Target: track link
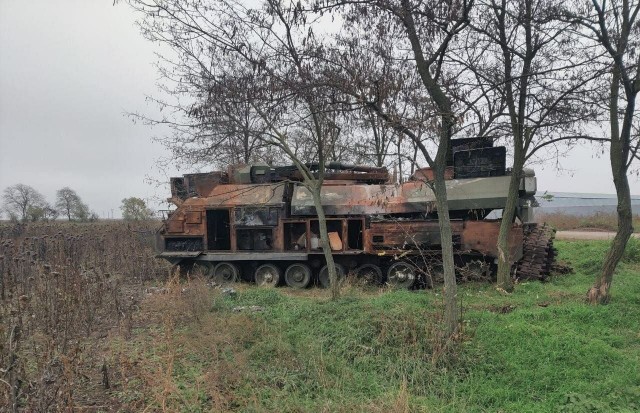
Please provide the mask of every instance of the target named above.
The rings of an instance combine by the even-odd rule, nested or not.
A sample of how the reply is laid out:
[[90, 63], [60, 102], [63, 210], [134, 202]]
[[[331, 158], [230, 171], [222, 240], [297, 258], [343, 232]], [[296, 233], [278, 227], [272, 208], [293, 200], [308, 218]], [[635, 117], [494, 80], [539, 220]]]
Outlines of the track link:
[[523, 257], [517, 264], [514, 269], [514, 278], [521, 280], [545, 280], [550, 274], [556, 255], [556, 250], [553, 246], [553, 239], [555, 236], [555, 230], [547, 225], [530, 224], [525, 227], [523, 250]]

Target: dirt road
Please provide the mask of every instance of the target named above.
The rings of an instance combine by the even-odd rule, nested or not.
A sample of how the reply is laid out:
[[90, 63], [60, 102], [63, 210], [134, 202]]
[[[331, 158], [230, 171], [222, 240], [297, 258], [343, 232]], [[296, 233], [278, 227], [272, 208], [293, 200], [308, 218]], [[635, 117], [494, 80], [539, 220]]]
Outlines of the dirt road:
[[[615, 236], [615, 232], [589, 231], [557, 231], [556, 234], [556, 239], [561, 240], [610, 240]], [[640, 233], [635, 233], [631, 236], [638, 238], [640, 238]]]

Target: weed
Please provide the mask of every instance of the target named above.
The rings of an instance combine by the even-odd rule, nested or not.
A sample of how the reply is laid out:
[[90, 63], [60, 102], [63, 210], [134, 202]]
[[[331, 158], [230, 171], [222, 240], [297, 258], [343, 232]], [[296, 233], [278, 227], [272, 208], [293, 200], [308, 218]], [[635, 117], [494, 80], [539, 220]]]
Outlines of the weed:
[[[5, 384], [0, 392], [2, 407], [15, 402], [25, 411], [54, 411], [91, 408], [114, 411], [281, 412], [545, 411], [636, 411], [640, 403], [640, 351], [637, 321], [640, 317], [639, 245], [631, 242], [614, 280], [612, 302], [606, 306], [586, 306], [584, 296], [608, 248], [608, 242], [557, 242], [560, 259], [574, 266], [575, 273], [551, 278], [547, 283], [530, 282], [519, 284], [509, 296], [498, 293], [492, 284], [476, 282], [459, 286], [465, 309], [462, 335], [454, 344], [443, 340], [441, 290], [404, 291], [346, 286], [342, 299], [329, 300], [326, 290], [263, 289], [240, 284], [231, 298], [198, 277], [183, 281], [154, 259], [147, 242], [121, 225], [91, 226], [50, 224], [39, 227], [0, 228], [0, 266], [3, 290], [0, 325], [3, 338], [0, 357], [2, 379], [19, 390], [14, 395]], [[106, 374], [110, 385], [106, 390], [102, 375]], [[258, 305], [262, 312], [249, 310]]]
[[142, 239], [143, 230], [150, 231], [142, 223], [132, 229], [121, 222], [84, 224], [62, 223], [45, 223], [0, 225], [0, 334], [8, 346], [0, 346], [0, 378], [9, 385], [0, 386], [0, 405], [31, 411], [53, 411], [80, 407], [94, 396], [76, 391], [79, 383], [90, 382], [92, 376], [100, 377], [101, 373], [96, 366], [100, 357], [100, 346], [96, 345], [109, 329], [114, 327], [125, 333], [129, 331], [131, 314], [136, 306], [136, 294], [132, 294], [132, 287], [142, 281], [164, 275], [167, 267], [155, 260], [147, 242]]

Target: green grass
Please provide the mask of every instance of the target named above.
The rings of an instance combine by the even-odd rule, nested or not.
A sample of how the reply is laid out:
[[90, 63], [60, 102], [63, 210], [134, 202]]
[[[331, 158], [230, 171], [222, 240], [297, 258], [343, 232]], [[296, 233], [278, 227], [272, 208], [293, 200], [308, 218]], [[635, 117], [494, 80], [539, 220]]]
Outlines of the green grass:
[[[547, 283], [530, 282], [518, 285], [514, 293], [506, 296], [487, 284], [468, 284], [460, 287], [465, 309], [463, 340], [452, 350], [442, 349], [440, 323], [442, 307], [440, 291], [382, 291], [366, 293], [351, 288], [337, 301], [329, 301], [325, 292], [294, 293], [287, 289], [276, 290], [241, 287], [236, 297], [224, 297], [209, 291], [202, 310], [185, 310], [171, 328], [159, 322], [117, 347], [131, 359], [144, 360], [136, 374], [142, 378], [140, 387], [130, 390], [145, 394], [145, 404], [160, 406], [163, 399], [171, 411], [247, 411], [315, 412], [320, 411], [565, 412], [640, 411], [640, 242], [633, 241], [614, 279], [612, 303], [605, 306], [588, 306], [583, 300], [606, 251], [607, 242], [557, 242], [561, 260], [573, 264], [575, 274], [554, 277]], [[169, 348], [174, 348], [173, 367], [162, 381], [155, 372], [166, 370]], [[262, 305], [264, 312], [232, 312], [234, 306]], [[161, 388], [170, 388], [163, 396]]]

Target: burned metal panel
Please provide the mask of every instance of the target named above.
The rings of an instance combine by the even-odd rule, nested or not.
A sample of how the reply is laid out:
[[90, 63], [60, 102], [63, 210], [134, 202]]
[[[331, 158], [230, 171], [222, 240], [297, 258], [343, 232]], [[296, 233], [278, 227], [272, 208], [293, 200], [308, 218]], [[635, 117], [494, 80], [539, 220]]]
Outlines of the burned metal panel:
[[165, 251], [188, 251], [192, 252], [197, 251], [201, 251], [204, 249], [203, 238], [201, 237], [166, 237], [165, 240]]
[[166, 224], [167, 232], [170, 233], [183, 233], [184, 231], [184, 219], [175, 217], [176, 218], [172, 217], [172, 218], [168, 220]]
[[223, 185], [215, 187], [212, 191], [209, 197], [201, 199], [191, 199], [186, 202], [192, 204], [199, 204], [207, 207], [236, 206], [241, 206], [245, 205], [250, 206], [279, 206], [283, 204], [283, 198], [285, 187], [285, 183], [259, 185], [255, 184], [241, 185]]
[[218, 262], [227, 261], [306, 261], [308, 258], [308, 252], [261, 252], [257, 251], [255, 252], [206, 252], [199, 255], [197, 259], [203, 261], [214, 261]]
[[203, 253], [200, 251], [164, 251], [164, 252], [157, 254], [156, 257], [167, 258], [193, 258], [198, 256]]
[[[431, 188], [423, 182], [411, 181], [400, 185], [366, 185], [322, 186], [321, 191], [321, 197], [323, 206], [327, 215], [368, 215], [414, 213], [428, 213], [436, 210], [435, 201], [435, 196]], [[451, 180], [446, 182], [449, 208], [453, 210], [490, 209], [503, 208], [506, 201], [510, 176]], [[291, 216], [312, 216], [316, 214], [312, 196], [309, 190], [303, 186], [295, 186], [291, 203]]]
[[278, 218], [280, 214], [279, 208], [275, 207], [257, 207], [250, 206], [246, 207], [239, 207], [235, 208], [235, 222], [236, 226], [276, 226], [278, 223]]
[[[480, 253], [494, 257], [498, 257], [497, 242], [501, 221], [497, 220], [488, 220], [484, 221], [466, 221], [461, 240], [463, 249], [469, 251], [476, 251]], [[523, 236], [523, 228], [515, 224], [511, 229], [509, 240], [509, 253], [510, 261], [514, 262], [518, 260], [522, 257]]]
[[202, 218], [203, 211], [195, 208], [192, 206], [183, 206], [172, 213], [165, 223], [167, 233], [172, 234], [195, 235], [201, 236], [205, 234], [204, 225]]
[[172, 199], [186, 200], [187, 198], [199, 196], [202, 197], [208, 196], [215, 186], [229, 182], [228, 181], [227, 173], [217, 171], [213, 172], [205, 173], [186, 174], [182, 177], [174, 177], [170, 179]]
[[447, 182], [447, 190], [448, 202], [450, 210], [489, 209], [493, 209], [504, 208], [508, 193], [510, 176], [500, 176], [498, 177], [475, 178], [469, 179], [455, 179]]
[[284, 235], [283, 226], [281, 222], [281, 220], [275, 228], [274, 227], [273, 235], [274, 233], [273, 243], [274, 251], [284, 251]]
[[[327, 215], [367, 215], [405, 213], [416, 213], [423, 212], [429, 207], [424, 203], [425, 197], [415, 197], [418, 186], [405, 185], [400, 186], [396, 185], [368, 185], [322, 186], [321, 191], [322, 204]], [[315, 216], [316, 212], [312, 196], [309, 190], [302, 186], [296, 186], [294, 191], [291, 203], [291, 216]]]
[[186, 222], [185, 224], [185, 228], [184, 233], [190, 235], [204, 235], [204, 227], [202, 223], [190, 223]]
[[494, 148], [483, 148], [454, 152], [454, 167], [455, 177], [459, 179], [464, 178], [505, 176], [506, 162], [506, 149], [503, 147], [496, 147]]
[[250, 228], [245, 229], [236, 229], [236, 235], [237, 249], [240, 250], [265, 251], [274, 249], [273, 228]]
[[188, 174], [184, 175], [185, 180], [187, 184], [190, 196], [197, 196], [204, 197], [209, 195], [215, 187], [228, 182], [228, 178], [225, 172], [211, 172], [209, 173]]
[[187, 224], [201, 224], [202, 222], [202, 211], [186, 211], [185, 214], [185, 220]]
[[[437, 221], [415, 221], [409, 220], [403, 221], [400, 220], [396, 221], [390, 221], [372, 222], [369, 229], [365, 231], [365, 247], [368, 253], [381, 250], [408, 250], [426, 248], [437, 246], [441, 244], [439, 225]], [[460, 233], [463, 228], [463, 222], [451, 221], [453, 235]]]
[[[431, 167], [422, 168], [418, 169], [410, 176], [409, 181], [421, 181], [423, 182], [432, 181], [435, 179], [435, 171]], [[449, 180], [454, 178], [454, 168], [449, 166], [445, 168], [444, 180]]]
[[157, 253], [161, 253], [165, 250], [164, 235], [164, 224], [163, 226], [159, 228], [155, 231], [154, 238], [154, 248]]
[[279, 184], [259, 185], [220, 185], [215, 187], [211, 192], [210, 196], [199, 198], [189, 198], [181, 204], [180, 210], [200, 210], [214, 208], [226, 208], [238, 206], [282, 206], [285, 187], [285, 183], [277, 183]]

